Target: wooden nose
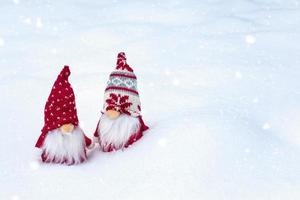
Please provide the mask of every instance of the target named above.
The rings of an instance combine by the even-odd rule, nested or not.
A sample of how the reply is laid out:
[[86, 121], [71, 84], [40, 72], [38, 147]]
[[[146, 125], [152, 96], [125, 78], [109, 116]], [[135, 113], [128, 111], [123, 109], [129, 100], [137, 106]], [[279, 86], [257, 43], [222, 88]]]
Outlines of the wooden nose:
[[104, 113], [111, 119], [116, 119], [118, 116], [119, 118], [120, 112], [113, 110], [109, 110]]
[[74, 127], [74, 125], [72, 124], [65, 124], [60, 127], [60, 128], [63, 133], [71, 133], [73, 131]]

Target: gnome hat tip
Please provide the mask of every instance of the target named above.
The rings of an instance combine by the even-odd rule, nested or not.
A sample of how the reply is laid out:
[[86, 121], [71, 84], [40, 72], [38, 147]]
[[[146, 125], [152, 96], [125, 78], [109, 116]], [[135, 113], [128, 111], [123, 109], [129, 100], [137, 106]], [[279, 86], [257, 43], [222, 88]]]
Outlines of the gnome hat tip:
[[64, 65], [64, 66], [60, 74], [61, 78], [62, 77], [68, 78], [69, 77], [71, 73], [68, 65]]
[[118, 59], [121, 59], [122, 58], [126, 60], [126, 56], [125, 52], [119, 52], [118, 55]]

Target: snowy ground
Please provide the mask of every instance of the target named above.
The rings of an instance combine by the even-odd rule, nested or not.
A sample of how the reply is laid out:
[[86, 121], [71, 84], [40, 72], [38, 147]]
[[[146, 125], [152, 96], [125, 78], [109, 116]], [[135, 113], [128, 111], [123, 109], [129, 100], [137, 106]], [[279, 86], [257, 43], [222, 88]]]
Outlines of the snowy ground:
[[[0, 119], [2, 131], [0, 135], [0, 199], [21, 200], [110, 199], [156, 199], [257, 200], [276, 199], [293, 200], [300, 198], [300, 47], [300, 0], [259, 0], [147, 1], [95, 1], [76, 0], [72, 1], [0, 0]], [[70, 81], [74, 87], [80, 122], [87, 135], [91, 136], [100, 115], [103, 93], [108, 76], [116, 63], [116, 54], [120, 51], [126, 51], [129, 65], [134, 68], [137, 75], [145, 122], [151, 127], [143, 139], [126, 151], [113, 153], [101, 153], [96, 149], [89, 153], [89, 162], [76, 166], [45, 165], [38, 162], [39, 150], [33, 147], [43, 125], [43, 109], [54, 80], [64, 64], [70, 65], [72, 73]]]

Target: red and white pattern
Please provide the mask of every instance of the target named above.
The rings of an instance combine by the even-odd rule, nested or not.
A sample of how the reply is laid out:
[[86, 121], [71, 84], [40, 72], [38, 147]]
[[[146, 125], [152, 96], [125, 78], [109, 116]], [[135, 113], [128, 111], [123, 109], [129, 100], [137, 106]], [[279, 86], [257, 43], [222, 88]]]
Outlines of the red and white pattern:
[[109, 105], [106, 107], [106, 111], [110, 110], [114, 110], [124, 114], [126, 114], [130, 115], [130, 113], [126, 110], [133, 104], [130, 102], [128, 102], [129, 96], [127, 95], [122, 96], [119, 94], [117, 95], [113, 93], [111, 93], [109, 99], [106, 99], [106, 103]]
[[137, 90], [137, 79], [131, 67], [127, 64], [125, 52], [118, 53], [116, 69], [110, 75], [104, 95], [104, 104], [102, 114], [109, 110], [114, 110], [120, 112], [120, 116], [115, 119], [111, 119], [104, 114], [101, 117], [99, 121], [94, 135], [96, 142], [99, 142], [101, 149], [106, 152], [122, 149], [128, 147], [143, 136], [143, 132], [149, 128], [144, 123], [141, 116], [141, 105], [138, 91]]
[[[69, 84], [68, 78], [70, 75], [70, 71], [68, 66], [64, 66], [64, 67], [58, 76], [53, 86], [50, 94], [46, 103], [44, 111], [44, 126], [41, 131], [41, 134], [37, 141], [35, 147], [44, 149], [44, 143], [48, 135], [52, 133], [55, 130], [66, 124], [72, 124], [78, 128], [79, 124], [76, 107], [75, 100], [75, 96], [72, 88], [70, 82]], [[86, 136], [85, 136], [82, 131], [83, 137], [81, 142], [86, 145], [82, 148], [89, 147], [93, 142]], [[42, 157], [43, 162], [50, 159], [45, 159], [45, 155], [43, 152]], [[62, 152], [56, 152], [59, 154]]]
[[[112, 96], [122, 97], [126, 96], [127, 101], [130, 105], [120, 111], [122, 113], [130, 115], [136, 117], [140, 116], [140, 111], [141, 105], [138, 91], [137, 90], [137, 79], [134, 73], [132, 68], [127, 64], [126, 59], [125, 52], [118, 53], [116, 70], [111, 73], [105, 90], [104, 97], [104, 105], [103, 112], [110, 110], [112, 105], [110, 100]], [[115, 108], [117, 107], [115, 104]]]
[[126, 56], [124, 52], [121, 52], [118, 54], [116, 68], [118, 70], [125, 70], [129, 72], [133, 72], [132, 68], [127, 64], [126, 60]]

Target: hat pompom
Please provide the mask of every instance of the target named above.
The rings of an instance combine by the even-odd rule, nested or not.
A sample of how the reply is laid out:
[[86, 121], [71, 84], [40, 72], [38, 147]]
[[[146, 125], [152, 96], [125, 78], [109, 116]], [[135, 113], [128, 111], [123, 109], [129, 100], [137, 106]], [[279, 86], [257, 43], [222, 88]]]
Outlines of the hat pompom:
[[129, 72], [133, 72], [133, 69], [127, 64], [126, 60], [126, 56], [124, 52], [120, 52], [117, 57], [117, 61], [116, 68], [118, 70], [127, 70]]

